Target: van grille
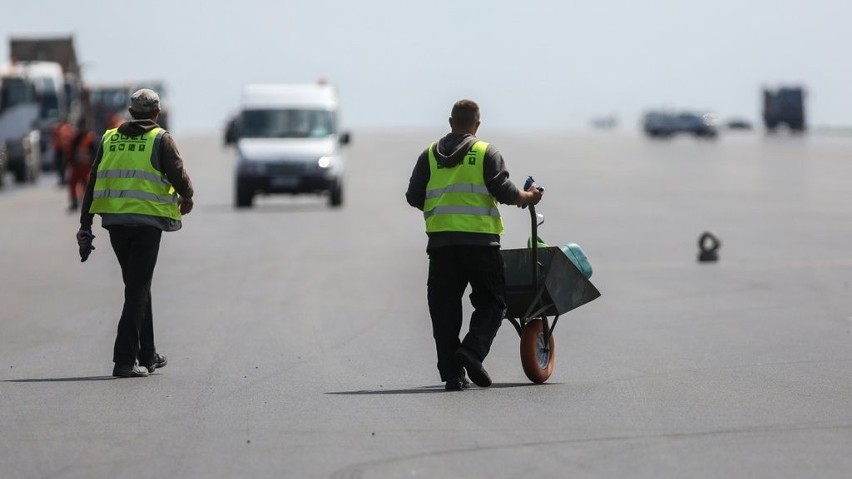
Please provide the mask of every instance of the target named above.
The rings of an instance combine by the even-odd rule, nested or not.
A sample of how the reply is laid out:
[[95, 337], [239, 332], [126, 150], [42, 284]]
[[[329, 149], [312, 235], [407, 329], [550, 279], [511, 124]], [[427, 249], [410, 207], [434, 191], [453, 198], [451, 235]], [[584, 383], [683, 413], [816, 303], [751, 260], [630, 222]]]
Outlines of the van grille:
[[308, 171], [308, 164], [304, 163], [272, 163], [267, 165], [267, 173], [271, 175], [277, 175], [290, 176], [303, 174]]

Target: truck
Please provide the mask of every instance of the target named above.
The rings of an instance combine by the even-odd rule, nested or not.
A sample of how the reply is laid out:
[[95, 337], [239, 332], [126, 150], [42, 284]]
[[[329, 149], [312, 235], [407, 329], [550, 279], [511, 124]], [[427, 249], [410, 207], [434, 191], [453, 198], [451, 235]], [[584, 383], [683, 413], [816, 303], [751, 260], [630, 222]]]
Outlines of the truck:
[[55, 166], [52, 156], [53, 149], [50, 143], [53, 130], [60, 121], [66, 121], [75, 126], [84, 116], [83, 81], [73, 42], [73, 36], [59, 36], [12, 37], [9, 41], [9, 64], [25, 71], [27, 77], [32, 81], [39, 108], [38, 118], [35, 125], [39, 133], [39, 150], [42, 161], [42, 169], [50, 169]]
[[0, 68], [0, 155], [3, 168], [0, 172], [0, 185], [7, 170], [12, 173], [17, 184], [36, 180], [42, 168], [41, 159], [41, 140], [38, 128], [40, 115], [40, 104], [36, 92], [36, 83], [27, 75], [27, 69], [14, 65]]
[[86, 89], [87, 121], [97, 137], [101, 137], [107, 129], [114, 127], [115, 123], [127, 119], [128, 114], [127, 110], [131, 93], [131, 85], [126, 83], [88, 85]]
[[257, 194], [326, 194], [330, 207], [340, 207], [343, 202], [344, 146], [350, 142], [350, 134], [339, 129], [339, 101], [336, 87], [322, 82], [295, 84], [254, 84], [244, 86], [239, 111], [235, 119], [233, 135], [236, 145], [236, 160], [234, 203], [237, 208], [251, 207]]
[[805, 89], [799, 86], [788, 86], [775, 89], [764, 88], [762, 92], [763, 100], [762, 116], [767, 132], [774, 133], [779, 126], [785, 125], [790, 131], [799, 133], [806, 131], [805, 100]]

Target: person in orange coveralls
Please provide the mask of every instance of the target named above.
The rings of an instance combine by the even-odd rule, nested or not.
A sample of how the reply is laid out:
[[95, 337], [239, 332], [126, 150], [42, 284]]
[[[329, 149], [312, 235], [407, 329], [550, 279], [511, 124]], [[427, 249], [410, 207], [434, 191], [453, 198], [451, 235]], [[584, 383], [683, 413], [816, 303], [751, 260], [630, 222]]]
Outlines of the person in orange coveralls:
[[52, 143], [54, 155], [54, 165], [57, 170], [59, 185], [66, 185], [66, 170], [68, 161], [70, 144], [74, 135], [73, 129], [67, 119], [63, 118], [54, 127], [52, 133]]
[[69, 148], [69, 156], [67, 160], [68, 168], [68, 178], [69, 196], [70, 202], [69, 209], [75, 210], [79, 207], [79, 203], [88, 182], [97, 148], [94, 131], [86, 125], [85, 120], [81, 120], [78, 130], [71, 141]]

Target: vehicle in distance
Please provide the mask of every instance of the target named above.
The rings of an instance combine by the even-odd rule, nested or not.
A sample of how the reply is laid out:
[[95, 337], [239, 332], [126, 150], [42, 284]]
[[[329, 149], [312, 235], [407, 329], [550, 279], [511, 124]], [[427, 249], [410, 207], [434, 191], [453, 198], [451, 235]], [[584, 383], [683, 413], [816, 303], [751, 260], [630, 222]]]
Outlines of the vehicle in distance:
[[762, 115], [765, 126], [770, 133], [775, 131], [778, 126], [785, 125], [793, 132], [802, 132], [806, 129], [804, 100], [805, 96], [804, 88], [799, 87], [782, 87], [775, 90], [763, 89], [763, 108]]
[[88, 116], [93, 123], [89, 125], [94, 131], [96, 136], [100, 138], [107, 129], [113, 128], [127, 118], [127, 111], [131, 90], [129, 85], [124, 83], [117, 84], [108, 84], [88, 86], [88, 105], [90, 112]]
[[3, 157], [4, 171], [13, 172], [16, 183], [32, 182], [36, 180], [42, 168], [41, 153], [41, 136], [37, 126], [40, 118], [41, 105], [36, 83], [29, 75], [29, 69], [23, 66], [14, 64], [0, 69], [0, 144], [0, 153]]
[[691, 134], [697, 137], [715, 138], [718, 133], [718, 121], [714, 115], [710, 113], [682, 112], [666, 112], [655, 111], [646, 113], [643, 119], [643, 129], [648, 136], [656, 138], [665, 138], [681, 133]]
[[726, 121], [725, 126], [730, 130], [752, 130], [753, 128], [752, 123], [748, 120], [744, 118], [732, 118]]
[[330, 207], [340, 207], [343, 202], [343, 188], [344, 158], [341, 150], [350, 140], [349, 133], [340, 133], [338, 127], [339, 102], [336, 87], [323, 83], [311, 84], [257, 84], [244, 87], [239, 110], [233, 126], [237, 158], [235, 177], [235, 206], [239, 208], [251, 207], [257, 194], [299, 194], [306, 193], [327, 195]]

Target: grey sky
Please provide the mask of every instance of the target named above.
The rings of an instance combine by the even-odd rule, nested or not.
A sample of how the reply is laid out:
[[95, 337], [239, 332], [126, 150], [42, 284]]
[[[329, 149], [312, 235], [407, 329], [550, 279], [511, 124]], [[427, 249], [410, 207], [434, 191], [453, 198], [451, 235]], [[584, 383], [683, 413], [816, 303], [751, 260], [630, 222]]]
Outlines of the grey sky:
[[846, 125], [852, 123], [847, 90], [852, 82], [852, 68], [842, 52], [852, 41], [852, 1], [729, 0], [701, 1], [631, 0], [498, 2], [481, 0], [411, 2], [383, 0], [339, 1], [171, 1], [123, 2], [48, 0], [7, 0], [0, 21], [0, 59], [8, 59], [8, 37], [41, 34], [73, 34], [79, 58], [86, 64], [85, 81], [96, 83], [160, 77], [169, 83], [175, 130], [219, 129], [230, 112], [236, 108], [241, 87], [248, 82], [311, 82], [323, 76], [340, 87], [346, 125], [352, 128], [382, 126], [443, 128], [452, 103], [463, 96], [477, 100], [483, 108], [483, 126], [498, 129], [584, 129], [592, 117], [616, 113], [626, 129], [634, 128], [643, 109], [654, 107], [713, 109], [723, 118], [738, 116], [758, 120], [760, 86], [802, 82], [808, 89], [809, 123], [817, 125]]

